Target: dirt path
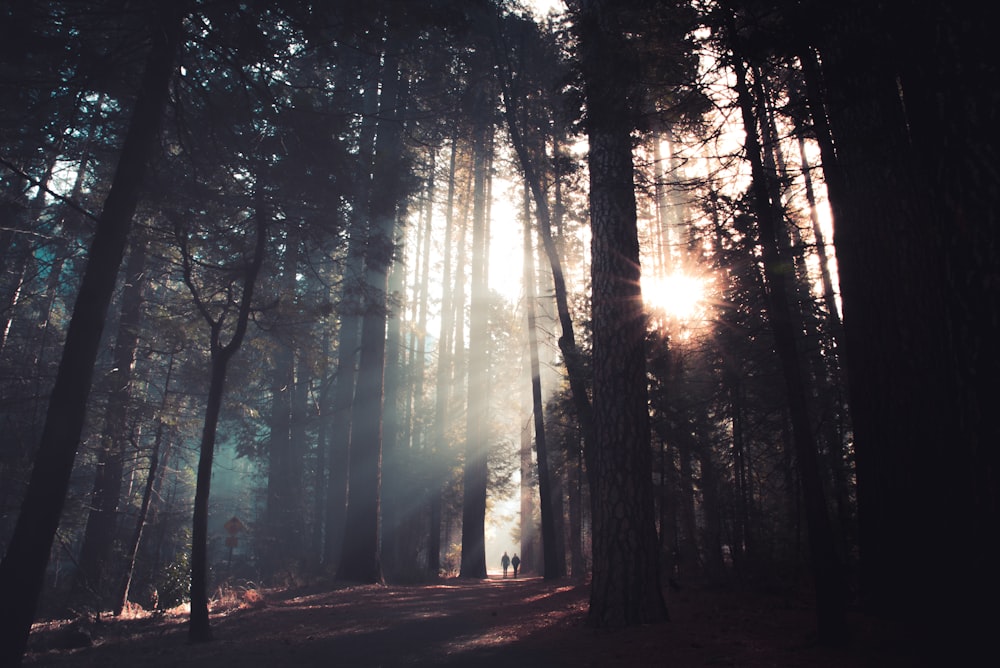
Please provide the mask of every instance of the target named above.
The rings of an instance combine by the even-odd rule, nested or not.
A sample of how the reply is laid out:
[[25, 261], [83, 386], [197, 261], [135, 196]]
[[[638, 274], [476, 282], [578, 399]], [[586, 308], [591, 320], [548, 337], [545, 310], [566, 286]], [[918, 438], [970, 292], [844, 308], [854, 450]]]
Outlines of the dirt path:
[[54, 632], [39, 631], [32, 636], [35, 650], [26, 657], [24, 666], [83, 667], [172, 667], [253, 668], [267, 666], [462, 666], [519, 668], [573, 666], [759, 666], [816, 667], [908, 665], [873, 642], [870, 629], [847, 648], [832, 651], [809, 642], [813, 616], [808, 607], [790, 600], [765, 599], [726, 592], [686, 592], [668, 599], [672, 621], [666, 624], [615, 631], [593, 631], [584, 625], [588, 588], [568, 582], [547, 583], [538, 578], [503, 579], [495, 577], [483, 581], [448, 580], [438, 584], [414, 586], [359, 586], [320, 591], [270, 592], [261, 607], [212, 614], [215, 641], [191, 646], [186, 639], [186, 616], [106, 622], [83, 629], [93, 637], [93, 645], [78, 649], [50, 649]]
[[[193, 646], [186, 641], [186, 617], [120, 621], [86, 625], [84, 631], [93, 637], [93, 646], [70, 650], [48, 649], [28, 654], [25, 666], [198, 666], [225, 667], [341, 665], [352, 666], [461, 665], [473, 660], [477, 666], [509, 664], [516, 654], [513, 644], [579, 615], [583, 602], [581, 589], [571, 584], [546, 584], [539, 578], [491, 579], [483, 581], [449, 581], [433, 585], [380, 587], [361, 586], [293, 595], [269, 594], [261, 607], [213, 615], [214, 642]], [[38, 649], [60, 643], [58, 631], [35, 633], [32, 645]], [[518, 660], [513, 666], [553, 665], [546, 656], [543, 663]]]

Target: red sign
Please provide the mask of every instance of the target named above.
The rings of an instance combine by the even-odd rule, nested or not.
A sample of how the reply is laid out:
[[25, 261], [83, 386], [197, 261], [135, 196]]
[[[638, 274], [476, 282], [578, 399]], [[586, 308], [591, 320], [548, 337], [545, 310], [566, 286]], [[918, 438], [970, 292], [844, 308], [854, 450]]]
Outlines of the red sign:
[[234, 516], [224, 524], [224, 527], [227, 532], [233, 536], [246, 528], [241, 521], [235, 516]]

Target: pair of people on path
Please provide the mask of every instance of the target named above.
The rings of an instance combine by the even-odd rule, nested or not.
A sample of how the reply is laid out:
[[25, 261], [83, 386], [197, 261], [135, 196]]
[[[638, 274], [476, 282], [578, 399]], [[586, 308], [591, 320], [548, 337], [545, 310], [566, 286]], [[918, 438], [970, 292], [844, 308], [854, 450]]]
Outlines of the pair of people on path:
[[501, 562], [503, 570], [503, 577], [506, 578], [509, 567], [513, 566], [513, 577], [517, 577], [520, 561], [519, 556], [515, 553], [511, 559], [505, 550], [502, 557]]

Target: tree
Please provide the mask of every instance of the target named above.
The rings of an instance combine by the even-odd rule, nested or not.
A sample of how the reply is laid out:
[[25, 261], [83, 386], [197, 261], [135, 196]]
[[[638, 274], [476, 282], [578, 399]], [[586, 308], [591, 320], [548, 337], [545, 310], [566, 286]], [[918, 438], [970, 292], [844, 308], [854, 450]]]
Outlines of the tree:
[[624, 73], [635, 72], [634, 54], [623, 33], [621, 11], [600, 0], [583, 0], [578, 5], [576, 24], [580, 42], [580, 61], [586, 94], [592, 240], [593, 392], [595, 448], [592, 471], [594, 565], [588, 620], [595, 626], [635, 625], [667, 620], [667, 611], [660, 586], [657, 539], [653, 513], [650, 438], [644, 341], [646, 325], [641, 296], [631, 138], [636, 100], [635, 83]]
[[131, 387], [140, 330], [143, 294], [148, 278], [146, 274], [146, 241], [142, 235], [136, 235], [125, 268], [125, 282], [115, 343], [113, 367], [105, 380], [105, 389], [108, 395], [101, 446], [92, 496], [92, 503], [81, 550], [74, 588], [81, 600], [86, 590], [96, 594], [96, 604], [103, 602], [105, 592], [102, 586], [117, 524], [126, 446], [128, 442], [127, 419], [131, 397]]
[[488, 163], [492, 149], [493, 129], [491, 102], [486, 90], [472, 91], [473, 153], [473, 194], [471, 279], [470, 292], [468, 385], [468, 407], [466, 417], [466, 441], [463, 475], [462, 550], [460, 576], [470, 578], [485, 578], [487, 574], [485, 551], [485, 524], [488, 471], [487, 461], [488, 445], [489, 387], [488, 383], [490, 362], [488, 345], [489, 297], [487, 267], [488, 241], [487, 218]]
[[[590, 457], [596, 447], [593, 436], [593, 411], [587, 389], [588, 374], [584, 362], [584, 356], [578, 346], [569, 301], [562, 258], [552, 231], [551, 209], [543, 187], [538, 148], [544, 145], [544, 137], [527, 137], [527, 128], [535, 126], [544, 126], [546, 122], [530, 118], [526, 95], [515, 76], [519, 73], [522, 80], [536, 73], [529, 70], [529, 63], [548, 62], [551, 53], [546, 52], [544, 44], [539, 44], [532, 29], [526, 27], [525, 22], [512, 16], [495, 28], [491, 16], [489, 32], [499, 66], [499, 80], [507, 129], [534, 204], [539, 234], [552, 271], [553, 285], [561, 331], [558, 344], [565, 363], [573, 400], [582, 431], [585, 456]], [[515, 67], [507, 40], [507, 29], [520, 38], [521, 65], [528, 72], [522, 72]], [[521, 52], [531, 53], [541, 51], [541, 57], [534, 58]]]
[[394, 252], [394, 236], [397, 208], [403, 198], [402, 168], [406, 163], [400, 160], [402, 144], [402, 122], [405, 106], [405, 83], [399, 60], [398, 45], [391, 36], [387, 41], [381, 79], [380, 112], [373, 162], [372, 187], [368, 204], [368, 230], [364, 270], [365, 300], [361, 328], [361, 347], [356, 390], [352, 412], [349, 469], [348, 503], [342, 554], [337, 573], [337, 578], [371, 583], [383, 581], [380, 551], [381, 491], [384, 401], [389, 274]]
[[182, 13], [180, 6], [154, 12], [151, 48], [112, 186], [105, 203], [89, 253], [87, 267], [76, 301], [35, 464], [15, 530], [0, 568], [0, 591], [4, 600], [22, 603], [5, 607], [0, 625], [0, 642], [4, 664], [18, 665], [23, 654], [43, 582], [48, 557], [64, 502], [84, 420], [91, 378], [107, 311], [127, 241], [144, 173], [152, 151], [167, 98], [168, 85], [173, 75], [173, 64], [180, 41]]
[[[366, 231], [364, 218], [366, 205], [372, 195], [370, 178], [379, 98], [377, 86], [365, 86], [361, 112], [361, 126], [358, 141], [360, 157], [360, 169], [354, 180], [353, 204], [348, 224], [347, 255], [344, 268], [338, 308], [339, 320], [336, 375], [330, 408], [329, 465], [325, 527], [324, 562], [327, 566], [336, 567], [342, 555], [348, 491], [348, 472], [353, 403], [355, 391], [361, 326]], [[368, 64], [361, 70], [371, 77], [376, 76], [375, 64]]]
[[[204, 299], [196, 283], [186, 230], [178, 229], [177, 234], [181, 247], [184, 266], [184, 280], [192, 295], [197, 309], [209, 326], [210, 370], [210, 382], [200, 445], [193, 515], [191, 559], [191, 613], [189, 623], [189, 637], [192, 642], [205, 642], [212, 638], [208, 610], [208, 560], [207, 545], [209, 500], [215, 444], [229, 363], [241, 346], [247, 331], [251, 311], [256, 280], [264, 261], [268, 235], [268, 214], [264, 202], [263, 186], [257, 183], [257, 209], [254, 214], [254, 242], [249, 258], [244, 258], [234, 267], [233, 282], [239, 284], [238, 301], [231, 297], [235, 292], [231, 284], [221, 293], [227, 296], [218, 304]], [[230, 324], [226, 321], [235, 308], [235, 321]], [[231, 327], [228, 341], [223, 341], [227, 327]]]
[[[263, 547], [262, 571], [266, 577], [271, 577], [304, 552], [303, 476], [302, 471], [305, 445], [300, 438], [295, 438], [293, 433], [302, 423], [293, 418], [293, 404], [306, 389], [295, 373], [296, 339], [290, 326], [276, 330], [273, 376], [271, 390], [271, 414], [269, 422], [267, 504], [266, 532], [268, 545]], [[300, 242], [298, 230], [291, 228], [284, 241], [283, 263], [278, 279], [283, 300], [288, 302], [282, 312], [292, 315], [296, 302], [296, 276], [299, 269]]]
[[159, 467], [161, 463], [160, 453], [164, 430], [164, 422], [163, 413], [166, 406], [175, 359], [176, 351], [171, 351], [168, 367], [165, 376], [161, 402], [159, 408], [160, 416], [157, 423], [144, 490], [134, 529], [126, 548], [126, 565], [119, 583], [113, 611], [116, 616], [120, 615], [127, 604], [141, 539], [149, 516], [155, 491], [159, 482]]
[[[769, 177], [765, 170], [754, 108], [747, 82], [747, 70], [740, 54], [735, 52], [733, 64], [736, 76], [736, 88], [746, 133], [746, 150], [753, 174], [752, 189], [765, 277], [768, 313], [783, 374], [793, 433], [793, 438], [807, 516], [810, 553], [816, 590], [819, 633], [824, 642], [836, 644], [845, 642], [847, 634], [846, 595], [840, 560], [837, 553], [821, 478], [812, 421], [809, 414], [808, 395], [804, 372], [796, 350], [796, 332], [802, 329], [791, 309], [791, 273], [786, 268], [791, 266], [791, 259], [781, 253], [778, 238], [783, 220], [780, 201], [769, 192]], [[730, 39], [737, 40], [735, 25], [730, 24]]]
[[450, 144], [450, 151], [442, 276], [441, 314], [437, 345], [438, 353], [437, 366], [435, 372], [435, 397], [429, 458], [428, 509], [429, 524], [428, 531], [428, 574], [436, 578], [440, 570], [442, 515], [442, 495], [446, 475], [444, 461], [450, 422], [448, 409], [451, 399], [452, 373], [451, 334], [454, 330], [454, 309], [451, 302], [454, 286], [452, 278], [453, 244], [452, 237], [456, 189], [456, 172], [458, 153], [457, 138], [453, 135]]
[[[995, 72], [990, 30], [976, 3], [931, 2], [914, 9], [896, 1], [874, 7], [858, 1], [819, 15], [826, 20], [804, 34], [820, 54], [823, 97], [809, 100], [814, 117], [826, 114], [837, 155], [823, 162], [828, 182], [844, 186], [830, 191], [836, 222], [834, 238], [843, 300], [848, 376], [857, 461], [862, 591], [870, 607], [904, 622], [921, 645], [942, 654], [968, 650], [971, 658], [989, 637], [987, 618], [973, 612], [996, 598], [1000, 583], [988, 544], [997, 525], [998, 451], [997, 421], [986, 416], [998, 393], [985, 381], [1000, 369], [997, 347], [997, 212], [998, 195], [992, 174], [998, 155], [994, 131], [996, 89], [982, 83]], [[925, 589], [918, 585], [930, 573], [948, 574], [949, 586]], [[949, 611], [940, 617], [928, 613], [932, 610]]]
[[[545, 579], [553, 579], [562, 575], [557, 560], [556, 524], [552, 499], [552, 481], [549, 463], [544, 416], [539, 359], [535, 301], [537, 297], [534, 280], [536, 272], [530, 222], [526, 216], [523, 235], [523, 281], [525, 288], [526, 313], [528, 333], [528, 347], [533, 419], [538, 473], [538, 480], [541, 515], [543, 559], [543, 575]], [[522, 517], [522, 523], [526, 523], [526, 519]]]

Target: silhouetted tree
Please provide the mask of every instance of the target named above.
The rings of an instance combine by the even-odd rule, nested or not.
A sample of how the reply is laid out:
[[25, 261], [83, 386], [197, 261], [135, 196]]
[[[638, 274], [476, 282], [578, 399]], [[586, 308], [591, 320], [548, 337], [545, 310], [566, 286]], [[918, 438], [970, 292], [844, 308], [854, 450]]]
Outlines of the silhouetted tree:
[[588, 619], [595, 626], [633, 625], [667, 620], [667, 612], [660, 586], [657, 537], [654, 521], [645, 350], [646, 321], [641, 296], [631, 138], [637, 101], [636, 81], [628, 74], [636, 72], [635, 54], [624, 33], [624, 18], [621, 9], [601, 0], [580, 1], [576, 18], [587, 106], [586, 128], [589, 141], [590, 195], [592, 239], [593, 390], [595, 453], [588, 465], [593, 499], [593, 575]]

